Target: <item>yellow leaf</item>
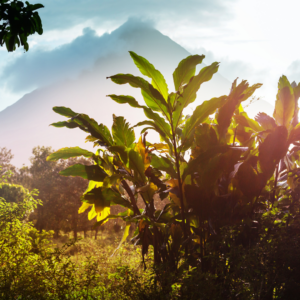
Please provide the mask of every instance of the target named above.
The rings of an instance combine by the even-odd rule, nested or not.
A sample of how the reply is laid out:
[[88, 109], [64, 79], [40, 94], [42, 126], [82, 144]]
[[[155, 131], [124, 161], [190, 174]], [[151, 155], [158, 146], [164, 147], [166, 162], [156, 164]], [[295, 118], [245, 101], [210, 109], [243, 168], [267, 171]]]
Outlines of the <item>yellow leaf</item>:
[[85, 202], [84, 201], [78, 211], [78, 214], [82, 213], [92, 205], [90, 204]]
[[150, 145], [152, 146], [150, 147], [154, 147], [156, 151], [164, 150], [168, 151], [169, 150], [169, 146], [167, 144], [161, 143], [155, 143]]
[[144, 220], [142, 218], [139, 222], [139, 230], [140, 232], [144, 229], [147, 224], [148, 223]]
[[158, 188], [155, 184], [151, 182], [150, 184], [144, 186], [137, 189], [137, 193], [138, 192], [142, 194], [143, 194], [144, 198], [148, 204], [151, 200], [152, 201], [154, 195], [158, 189]]
[[150, 159], [146, 150], [145, 145], [144, 146], [142, 139], [142, 135], [139, 139], [138, 143], [136, 145], [135, 149], [141, 156], [143, 160], [144, 164], [144, 169], [146, 170], [150, 165]]
[[[97, 220], [98, 222], [106, 218], [106, 217], [110, 215], [110, 207], [105, 207], [102, 211], [97, 213]], [[108, 220], [107, 218], [107, 220], [101, 225], [105, 224]]]
[[124, 231], [123, 236], [118, 246], [115, 250], [111, 256], [112, 257], [119, 249], [128, 236], [129, 235], [129, 231], [131, 224], [132, 223], [127, 223]]
[[[173, 193], [169, 192], [169, 194], [174, 203], [178, 206], [181, 207], [181, 205], [179, 197], [177, 197], [177, 195]], [[172, 188], [178, 187], [179, 189], [178, 184], [178, 180], [176, 179], [171, 179], [167, 181], [166, 184]]]
[[[178, 192], [179, 194], [179, 189], [178, 180], [176, 179], [171, 179], [166, 182], [166, 183], [170, 188], [174, 188], [176, 187], [178, 188]], [[181, 208], [180, 198], [175, 194], [171, 192], [169, 192], [169, 194], [171, 198], [176, 205]], [[185, 182], [182, 183], [183, 201], [186, 208], [187, 206], [187, 204], [185, 196]]]
[[95, 205], [93, 205], [91, 210], [89, 211], [88, 216], [88, 220], [92, 220], [93, 218], [97, 216], [96, 210], [95, 209]]

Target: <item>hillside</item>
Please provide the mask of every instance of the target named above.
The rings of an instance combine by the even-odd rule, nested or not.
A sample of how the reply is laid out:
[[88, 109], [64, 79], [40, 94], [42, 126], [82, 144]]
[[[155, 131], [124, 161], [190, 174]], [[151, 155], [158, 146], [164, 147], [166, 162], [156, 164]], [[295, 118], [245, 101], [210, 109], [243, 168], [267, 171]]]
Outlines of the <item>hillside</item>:
[[[50, 123], [65, 119], [52, 111], [52, 106], [66, 106], [71, 108], [76, 112], [88, 114], [100, 123], [112, 126], [112, 114], [124, 116], [133, 125], [144, 118], [142, 112], [129, 106], [117, 104], [105, 96], [109, 94], [127, 94], [135, 96], [138, 101], [142, 101], [140, 91], [130, 87], [116, 85], [105, 77], [119, 73], [128, 73], [141, 75], [127, 52], [131, 50], [145, 57], [166, 76], [170, 91], [173, 89], [172, 81], [172, 74], [179, 61], [190, 55], [185, 49], [149, 25], [142, 23], [138, 26], [136, 21], [130, 20], [111, 33], [99, 38], [99, 57], [90, 69], [88, 68], [75, 78], [65, 79], [37, 89], [30, 93], [25, 95], [13, 105], [0, 112], [0, 147], [6, 147], [12, 150], [15, 157], [12, 163], [20, 167], [23, 163], [28, 164], [28, 159], [31, 155], [32, 148], [36, 146], [51, 146], [55, 149], [73, 146], [79, 146], [90, 149], [92, 145], [84, 144], [86, 134], [77, 130], [71, 130], [63, 128], [59, 129], [49, 126]], [[219, 74], [216, 74], [210, 82], [203, 84], [194, 105], [199, 105], [202, 101], [217, 96], [228, 93], [230, 89], [230, 82]], [[260, 109], [264, 102], [258, 105], [259, 110], [265, 111], [264, 107]], [[109, 51], [104, 47], [112, 47], [113, 51]], [[154, 134], [150, 135], [150, 139], [156, 138]], [[45, 61], [48, 54], [45, 52]], [[139, 134], [138, 128], [135, 134]]]

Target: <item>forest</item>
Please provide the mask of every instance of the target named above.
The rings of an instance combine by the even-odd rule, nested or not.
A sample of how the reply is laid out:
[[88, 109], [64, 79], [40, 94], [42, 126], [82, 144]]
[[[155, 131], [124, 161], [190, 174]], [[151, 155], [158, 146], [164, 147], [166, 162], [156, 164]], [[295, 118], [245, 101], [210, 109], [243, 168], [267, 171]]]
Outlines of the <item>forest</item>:
[[[191, 115], [185, 115], [186, 108], [197, 100], [197, 91], [218, 72], [219, 63], [215, 62], [196, 71], [196, 67], [205, 60], [205, 55], [191, 55], [179, 62], [173, 74], [175, 92], [170, 92], [163, 75], [144, 57], [130, 50], [129, 54], [142, 75], [149, 78], [120, 73], [106, 78], [119, 85], [128, 85], [141, 91], [143, 105], [130, 95], [109, 95], [107, 101], [114, 101], [121, 105], [128, 105], [144, 113], [145, 120], [132, 125], [121, 116], [113, 116], [113, 124], [111, 128], [70, 107], [56, 106], [52, 110], [61, 116], [62, 121], [51, 123], [55, 127], [86, 132], [85, 141], [94, 145], [94, 152], [77, 147], [67, 147], [57, 150], [41, 145], [33, 149], [30, 165], [17, 168], [11, 164], [13, 156], [9, 148], [0, 147], [0, 299], [254, 299], [298, 299], [300, 288], [300, 213], [299, 209], [300, 185], [300, 130], [298, 100], [300, 96], [300, 83], [290, 82], [285, 75], [279, 78], [274, 112], [272, 116], [260, 112], [252, 120], [242, 106], [261, 87], [260, 83], [251, 85], [245, 80], [234, 80], [229, 93], [203, 102], [194, 109]], [[27, 36], [35, 32], [42, 33], [41, 22], [34, 22], [36, 27], [25, 32], [9, 31], [1, 36], [1, 45], [6, 44], [8, 51], [14, 51], [17, 45], [28, 49]], [[147, 141], [147, 133], [156, 131], [161, 138], [154, 143]], [[137, 126], [142, 128], [138, 137], [134, 130]], [[31, 6], [32, 10], [43, 6]]]

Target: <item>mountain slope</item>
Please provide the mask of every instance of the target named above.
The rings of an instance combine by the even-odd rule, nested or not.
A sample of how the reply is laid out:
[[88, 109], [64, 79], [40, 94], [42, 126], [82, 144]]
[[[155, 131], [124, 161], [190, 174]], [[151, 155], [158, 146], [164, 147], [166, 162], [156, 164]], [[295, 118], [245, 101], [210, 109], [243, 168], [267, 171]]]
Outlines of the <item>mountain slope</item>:
[[[45, 87], [39, 88], [21, 98], [18, 102], [0, 112], [0, 147], [6, 147], [11, 150], [15, 156], [13, 163], [18, 166], [27, 164], [33, 147], [38, 146], [51, 146], [55, 149], [73, 146], [79, 146], [91, 150], [91, 144], [84, 144], [85, 133], [77, 129], [55, 128], [48, 124], [65, 119], [52, 111], [52, 106], [68, 106], [75, 112], [88, 114], [99, 123], [103, 123], [110, 127], [112, 123], [112, 114], [124, 116], [133, 125], [144, 118], [142, 111], [129, 106], [114, 103], [111, 99], [105, 96], [109, 94], [124, 94], [133, 95], [139, 102], [143, 102], [140, 90], [125, 86], [117, 86], [105, 77], [119, 73], [129, 73], [141, 76], [127, 52], [131, 50], [147, 58], [155, 67], [161, 71], [166, 78], [170, 90], [173, 90], [172, 74], [179, 62], [190, 54], [182, 47], [150, 26], [141, 23], [137, 27], [137, 22], [129, 21], [110, 34], [105, 36], [105, 44], [99, 46], [104, 48], [108, 43], [113, 44], [113, 51], [98, 49], [102, 54], [90, 69], [82, 72], [77, 78], [62, 80]], [[194, 106], [199, 105], [202, 101], [230, 92], [230, 82], [217, 73], [210, 82], [204, 84], [201, 88]], [[149, 135], [150, 139], [157, 139], [157, 135], [153, 133]], [[81, 55], [88, 55], [88, 49]], [[135, 134], [139, 134], [139, 128]], [[45, 61], [48, 55], [45, 54]]]

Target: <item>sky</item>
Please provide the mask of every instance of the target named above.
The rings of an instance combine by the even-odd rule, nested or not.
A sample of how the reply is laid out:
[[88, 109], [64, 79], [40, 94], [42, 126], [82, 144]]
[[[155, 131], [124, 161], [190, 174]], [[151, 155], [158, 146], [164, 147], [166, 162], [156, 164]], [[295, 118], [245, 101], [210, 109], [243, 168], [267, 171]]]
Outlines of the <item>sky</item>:
[[[39, 10], [43, 25], [44, 31], [43, 35], [34, 35], [29, 38], [30, 49], [26, 54], [22, 48], [13, 53], [8, 53], [4, 47], [0, 48], [0, 111], [17, 101], [25, 94], [37, 88], [65, 78], [73, 78], [92, 66], [99, 56], [104, 54], [101, 45], [106, 42], [106, 36], [124, 23], [130, 18], [137, 18], [152, 26], [175, 41], [193, 54], [205, 54], [206, 58], [204, 62], [208, 64], [214, 61], [220, 61], [219, 72], [226, 78], [232, 81], [236, 78], [249, 80], [250, 84], [263, 83], [263, 87], [255, 95], [274, 105], [276, 95], [277, 83], [280, 76], [287, 75], [290, 81], [300, 82], [300, 56], [298, 48], [300, 44], [297, 38], [297, 24], [300, 2], [295, 0], [280, 1], [276, 0], [171, 0], [41, 0], [28, 2], [33, 3], [41, 3], [46, 7]], [[114, 41], [104, 49], [114, 51]], [[48, 57], [45, 61], [45, 52]], [[54, 63], [55, 68], [51, 68]]]

